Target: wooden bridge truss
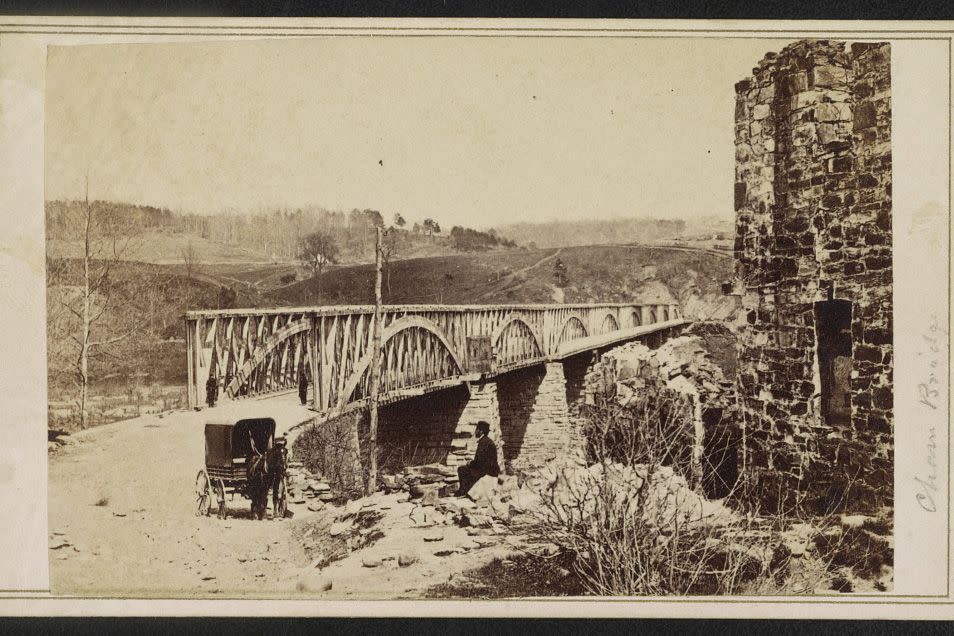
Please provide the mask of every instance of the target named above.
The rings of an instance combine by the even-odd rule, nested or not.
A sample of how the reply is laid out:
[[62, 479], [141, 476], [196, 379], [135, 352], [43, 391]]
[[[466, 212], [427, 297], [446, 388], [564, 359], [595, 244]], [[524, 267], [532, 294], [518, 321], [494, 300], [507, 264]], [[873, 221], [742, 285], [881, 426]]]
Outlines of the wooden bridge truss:
[[[384, 402], [557, 359], [674, 327], [685, 322], [677, 305], [589, 304], [565, 305], [430, 306], [426, 305], [386, 306], [383, 313], [380, 397]], [[369, 393], [373, 307], [367, 306], [192, 311], [186, 315], [189, 407], [204, 404], [208, 379], [213, 376], [219, 388], [220, 399], [233, 399], [297, 389], [302, 372], [309, 375], [314, 410], [325, 413], [341, 412], [363, 404]]]

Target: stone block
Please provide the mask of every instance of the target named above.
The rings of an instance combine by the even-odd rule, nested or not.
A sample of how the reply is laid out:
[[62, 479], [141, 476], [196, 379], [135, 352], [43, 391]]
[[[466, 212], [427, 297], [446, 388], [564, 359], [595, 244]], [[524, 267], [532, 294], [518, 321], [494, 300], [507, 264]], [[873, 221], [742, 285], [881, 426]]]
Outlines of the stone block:
[[812, 72], [813, 86], [817, 88], [846, 88], [848, 83], [848, 70], [842, 67], [829, 65], [820, 65], [813, 67]]

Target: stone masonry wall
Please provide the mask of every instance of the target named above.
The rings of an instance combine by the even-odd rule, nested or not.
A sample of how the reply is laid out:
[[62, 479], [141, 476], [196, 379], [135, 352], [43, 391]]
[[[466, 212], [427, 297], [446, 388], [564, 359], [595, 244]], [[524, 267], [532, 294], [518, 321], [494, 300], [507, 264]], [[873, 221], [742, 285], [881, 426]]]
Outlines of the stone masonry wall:
[[[824, 508], [863, 508], [891, 501], [893, 419], [892, 415], [890, 49], [887, 43], [846, 45], [842, 42], [802, 41], [765, 56], [749, 78], [736, 84], [736, 273], [746, 324], [740, 335], [738, 379], [745, 440], [744, 467], [746, 477], [767, 504], [790, 503], [802, 496]], [[816, 324], [816, 303], [833, 300], [851, 302], [850, 423], [822, 418], [818, 334], [828, 326]]]
[[542, 369], [525, 369], [497, 378], [501, 418], [501, 426], [508, 472], [540, 466], [549, 460], [567, 453], [573, 439], [571, 419], [567, 399], [567, 387], [562, 362], [547, 363]]

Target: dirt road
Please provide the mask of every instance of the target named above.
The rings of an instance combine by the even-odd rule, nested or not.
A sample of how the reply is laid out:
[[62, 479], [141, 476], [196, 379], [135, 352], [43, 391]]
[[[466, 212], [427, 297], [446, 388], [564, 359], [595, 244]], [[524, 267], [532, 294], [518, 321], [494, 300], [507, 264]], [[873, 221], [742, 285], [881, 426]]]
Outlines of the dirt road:
[[[147, 416], [87, 430], [49, 458], [49, 490], [51, 586], [54, 593], [105, 596], [113, 595], [168, 596], [257, 593], [264, 589], [280, 591], [296, 583], [287, 579], [288, 569], [303, 566], [304, 553], [290, 537], [290, 524], [284, 521], [253, 521], [248, 518], [248, 501], [237, 498], [228, 502], [231, 514], [227, 521], [195, 516], [194, 480], [198, 469], [204, 465], [204, 421], [211, 417], [228, 415], [232, 410], [224, 407], [198, 412], [175, 412], [160, 416]], [[253, 406], [275, 413], [282, 428], [308, 413], [294, 401], [296, 396], [284, 395]]]
[[[311, 514], [304, 505], [292, 507], [294, 519], [257, 521], [249, 519], [249, 501], [237, 497], [229, 502], [229, 518], [195, 517], [194, 477], [204, 463], [204, 422], [209, 418], [268, 413], [277, 420], [280, 431], [309, 418], [309, 412], [297, 403], [297, 396], [288, 394], [264, 400], [239, 402], [230, 407], [147, 416], [90, 429], [49, 457], [49, 493], [51, 586], [54, 594], [106, 597], [315, 597], [414, 597], [459, 572], [506, 554], [505, 546], [490, 546], [440, 559], [429, 554], [431, 543], [423, 544], [424, 530], [395, 527], [409, 519], [401, 504], [394, 504], [385, 538], [367, 549], [384, 558], [380, 567], [363, 567], [359, 551], [317, 573], [300, 537], [335, 514], [334, 508]], [[399, 551], [419, 548], [425, 552], [419, 563], [400, 569], [394, 559]], [[447, 528], [447, 539], [441, 545], [473, 543], [462, 528]], [[321, 590], [324, 579], [336, 581], [332, 590]]]

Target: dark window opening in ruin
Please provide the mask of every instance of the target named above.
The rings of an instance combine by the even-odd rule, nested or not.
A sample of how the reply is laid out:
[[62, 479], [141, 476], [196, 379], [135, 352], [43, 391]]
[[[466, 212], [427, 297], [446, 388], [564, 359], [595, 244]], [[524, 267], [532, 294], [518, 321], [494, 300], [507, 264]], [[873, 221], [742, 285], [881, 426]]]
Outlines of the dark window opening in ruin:
[[824, 422], [830, 426], [844, 426], [850, 422], [851, 414], [850, 380], [852, 363], [851, 319], [852, 305], [849, 301], [839, 300], [830, 300], [815, 303], [817, 352], [820, 376], [821, 414]]
[[722, 499], [730, 494], [738, 479], [738, 452], [740, 437], [732, 422], [724, 422], [724, 413], [722, 408], [708, 408], [703, 411], [702, 416], [705, 433], [702, 452], [702, 486], [705, 496], [710, 499]]

